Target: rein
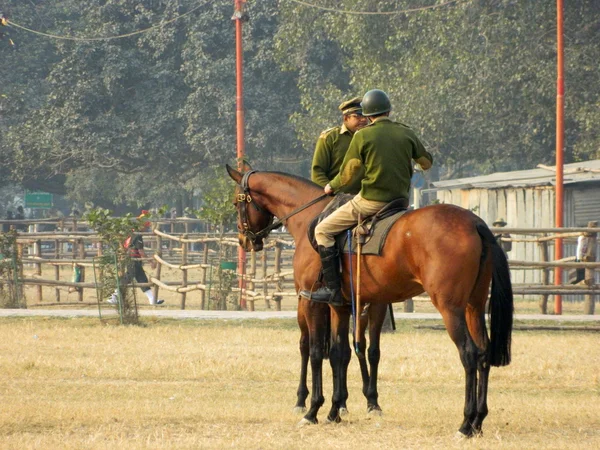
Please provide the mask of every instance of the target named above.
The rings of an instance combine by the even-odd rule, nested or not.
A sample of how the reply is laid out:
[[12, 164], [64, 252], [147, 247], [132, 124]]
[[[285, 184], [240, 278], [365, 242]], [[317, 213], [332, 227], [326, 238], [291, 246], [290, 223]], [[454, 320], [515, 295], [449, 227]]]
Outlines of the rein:
[[257, 210], [273, 216], [274, 215], [267, 211], [255, 202], [254, 203], [250, 193], [250, 189], [248, 184], [248, 180], [251, 174], [257, 172], [256, 170], [252, 170], [245, 173], [239, 185], [244, 192], [243, 194], [238, 194], [237, 198], [237, 202], [245, 205], [240, 210], [241, 221], [244, 228], [243, 234], [253, 240], [266, 237], [271, 231], [281, 226], [289, 218], [297, 214], [322, 200], [328, 196], [328, 194], [324, 194], [299, 207], [282, 218], [275, 221], [265, 228], [255, 233], [249, 229], [248, 218], [246, 207], [247, 204], [251, 203]]

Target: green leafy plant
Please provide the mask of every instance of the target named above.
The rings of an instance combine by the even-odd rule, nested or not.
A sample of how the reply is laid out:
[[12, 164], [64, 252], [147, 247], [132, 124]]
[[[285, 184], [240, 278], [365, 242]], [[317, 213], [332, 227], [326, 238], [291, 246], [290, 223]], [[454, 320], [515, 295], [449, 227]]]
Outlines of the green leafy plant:
[[26, 303], [22, 287], [19, 283], [18, 272], [20, 265], [20, 256], [17, 251], [16, 238], [17, 234], [14, 230], [4, 233], [0, 233], [0, 306], [3, 308], [26, 308]]
[[134, 287], [124, 284], [125, 275], [132, 261], [130, 254], [123, 244], [130, 237], [132, 233], [143, 229], [146, 218], [138, 219], [129, 214], [124, 217], [112, 217], [110, 210], [102, 208], [91, 208], [84, 214], [84, 218], [100, 235], [102, 239], [103, 256], [99, 258], [96, 270], [98, 282], [98, 301], [111, 296], [113, 292], [117, 294], [118, 300], [116, 306], [123, 324], [140, 324]]

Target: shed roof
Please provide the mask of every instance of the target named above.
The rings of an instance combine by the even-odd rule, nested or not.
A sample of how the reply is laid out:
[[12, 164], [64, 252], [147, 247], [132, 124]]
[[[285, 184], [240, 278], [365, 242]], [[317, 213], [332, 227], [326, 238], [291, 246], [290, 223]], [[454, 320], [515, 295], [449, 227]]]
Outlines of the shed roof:
[[[499, 172], [482, 176], [431, 182], [433, 188], [428, 191], [436, 191], [444, 189], [472, 189], [476, 188], [493, 189], [511, 187], [521, 187], [548, 186], [555, 185], [555, 166], [547, 166], [539, 164], [537, 168], [528, 170], [505, 172]], [[589, 161], [567, 164], [563, 166], [563, 184], [586, 183], [592, 182], [600, 183], [600, 160]]]

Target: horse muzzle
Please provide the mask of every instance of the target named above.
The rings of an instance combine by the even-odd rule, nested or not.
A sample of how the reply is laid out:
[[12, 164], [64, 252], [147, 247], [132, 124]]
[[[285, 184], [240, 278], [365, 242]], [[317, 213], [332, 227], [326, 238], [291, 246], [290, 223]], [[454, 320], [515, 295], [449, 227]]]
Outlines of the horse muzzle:
[[252, 240], [247, 236], [241, 233], [238, 236], [240, 246], [246, 251], [261, 251], [263, 248], [263, 243], [262, 239], [255, 241]]

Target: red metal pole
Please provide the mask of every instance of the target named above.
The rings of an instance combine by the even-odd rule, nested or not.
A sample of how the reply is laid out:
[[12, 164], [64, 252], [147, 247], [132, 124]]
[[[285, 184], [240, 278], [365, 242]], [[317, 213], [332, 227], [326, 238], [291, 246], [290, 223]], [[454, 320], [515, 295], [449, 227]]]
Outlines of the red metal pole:
[[[557, 0], [557, 91], [556, 114], [556, 177], [555, 200], [555, 226], [559, 228], [563, 227], [563, 198], [564, 194], [563, 185], [563, 160], [564, 138], [564, 62], [563, 58], [564, 52], [563, 33], [563, 0]], [[555, 260], [560, 260], [563, 256], [563, 243], [561, 238], [555, 241]], [[555, 299], [554, 312], [557, 316], [562, 314], [562, 296], [556, 294]], [[555, 270], [555, 285], [562, 285], [562, 268], [557, 267]]]
[[[244, 129], [243, 81], [243, 57], [242, 34], [242, 25], [245, 18], [243, 7], [246, 0], [234, 0], [234, 14], [231, 19], [235, 21], [236, 61], [236, 125], [238, 170], [242, 168], [245, 152]], [[241, 289], [245, 289], [246, 284], [243, 278], [245, 274], [245, 269], [246, 253], [242, 247], [238, 247], [238, 273], [240, 276], [238, 286]], [[243, 292], [240, 297], [240, 307], [246, 309], [246, 300]]]

